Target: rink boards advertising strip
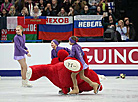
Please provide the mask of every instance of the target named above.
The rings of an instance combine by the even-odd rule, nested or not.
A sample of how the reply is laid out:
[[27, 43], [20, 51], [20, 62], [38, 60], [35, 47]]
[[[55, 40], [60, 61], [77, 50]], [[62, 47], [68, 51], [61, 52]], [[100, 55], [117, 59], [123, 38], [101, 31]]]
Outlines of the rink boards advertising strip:
[[[91, 42], [87, 43], [83, 42], [79, 42], [79, 43], [82, 47], [83, 50], [87, 55], [88, 60], [89, 64], [89, 68], [94, 70], [95, 71], [99, 74], [103, 74], [107, 76], [117, 76], [121, 73], [124, 73], [129, 76], [138, 76], [138, 42], [95, 42]], [[20, 76], [20, 68], [17, 66], [19, 66], [17, 62], [13, 60], [13, 44], [1, 44], [0, 47], [1, 50], [7, 52], [7, 54], [0, 54], [0, 56], [4, 58], [4, 60], [1, 60], [0, 65], [0, 76]], [[28, 65], [35, 65], [43, 63], [49, 64], [51, 59], [50, 58], [51, 49], [50, 43], [27, 43], [26, 45], [30, 50], [30, 51], [32, 54], [32, 58], [28, 58], [26, 57]], [[61, 43], [60, 46], [71, 48], [71, 46], [67, 43]], [[34, 60], [39, 58], [39, 56], [44, 56], [40, 59], [38, 60]], [[6, 60], [8, 63], [9, 64], [4, 64], [5, 62]], [[40, 50], [41, 48], [41, 53], [37, 54]], [[10, 53], [9, 51], [10, 49]]]

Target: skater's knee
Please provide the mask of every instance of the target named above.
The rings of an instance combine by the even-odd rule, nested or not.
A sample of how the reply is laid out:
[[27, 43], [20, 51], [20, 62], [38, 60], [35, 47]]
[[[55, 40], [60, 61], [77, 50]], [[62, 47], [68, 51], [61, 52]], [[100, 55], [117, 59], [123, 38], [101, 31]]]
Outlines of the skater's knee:
[[71, 78], [76, 78], [76, 73], [72, 73], [71, 76]]

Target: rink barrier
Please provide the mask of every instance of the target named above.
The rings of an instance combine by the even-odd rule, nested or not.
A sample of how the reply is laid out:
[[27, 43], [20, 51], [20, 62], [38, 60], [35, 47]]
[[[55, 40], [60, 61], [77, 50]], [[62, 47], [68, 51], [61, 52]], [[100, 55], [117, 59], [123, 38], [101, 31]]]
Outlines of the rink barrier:
[[[107, 76], [117, 76], [121, 73], [123, 73], [127, 75], [128, 76], [138, 76], [138, 56], [137, 58], [138, 52], [138, 42], [78, 42], [79, 46], [80, 44], [83, 50], [87, 55], [89, 64], [89, 68], [93, 70], [97, 73], [99, 74], [103, 74]], [[0, 76], [20, 76], [20, 71], [21, 69], [19, 63], [15, 60], [14, 59], [14, 43], [1, 43], [0, 46], [0, 50], [4, 53], [0, 53], [1, 60], [0, 63]], [[29, 51], [32, 56], [31, 57], [27, 57], [26, 55], [27, 65], [29, 66], [43, 64], [50, 64], [51, 62], [51, 52], [52, 48], [51, 47], [51, 43], [26, 43], [26, 47], [29, 48]], [[60, 45], [60, 46], [69, 48], [70, 50], [71, 48], [71, 46], [67, 43], [69, 42], [63, 43], [63, 41]], [[108, 57], [111, 56], [113, 57]]]

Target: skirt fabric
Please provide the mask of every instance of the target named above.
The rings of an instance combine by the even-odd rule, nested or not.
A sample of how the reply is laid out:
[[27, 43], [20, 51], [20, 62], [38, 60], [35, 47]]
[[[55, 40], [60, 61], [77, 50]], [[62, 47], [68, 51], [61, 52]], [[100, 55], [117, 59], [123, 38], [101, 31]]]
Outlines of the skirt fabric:
[[24, 56], [14, 56], [14, 60], [20, 60], [24, 58], [25, 58], [25, 54]]
[[81, 70], [84, 70], [88, 68], [89, 67], [86, 63], [83, 65], [83, 69]]

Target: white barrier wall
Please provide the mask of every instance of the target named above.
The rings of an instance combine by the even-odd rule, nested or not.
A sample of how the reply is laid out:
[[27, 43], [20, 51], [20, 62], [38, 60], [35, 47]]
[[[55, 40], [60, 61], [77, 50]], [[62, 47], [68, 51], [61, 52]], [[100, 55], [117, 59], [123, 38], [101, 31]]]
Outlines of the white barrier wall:
[[[89, 43], [81, 42], [79, 43], [83, 48], [83, 50], [87, 53], [89, 62], [90, 64], [90, 68], [93, 69], [129, 69], [133, 70], [134, 69], [138, 69], [138, 42], [91, 42]], [[52, 51], [51, 44], [49, 43], [26, 43], [26, 45], [29, 49], [32, 56], [30, 58], [26, 56], [28, 66], [32, 65], [43, 64], [49, 64], [51, 61], [51, 49]], [[20, 66], [19, 66], [18, 62], [13, 59], [14, 49], [14, 44], [12, 43], [1, 43], [0, 46], [0, 70], [20, 70]], [[71, 46], [67, 43], [61, 43], [60, 46], [65, 47], [71, 48]]]
[[[32, 57], [27, 57], [26, 55], [26, 58], [28, 66], [32, 65], [43, 64], [49, 64], [51, 61], [51, 49], [52, 51], [51, 44], [49, 43], [26, 43], [26, 45], [28, 48], [30, 52], [31, 56]], [[17, 61], [13, 59], [14, 53], [14, 44], [12, 43], [7, 43], [9, 44], [3, 43], [1, 44], [0, 45], [0, 53], [1, 51], [0, 56], [1, 59], [0, 64], [0, 70], [20, 70], [20, 67]]]

